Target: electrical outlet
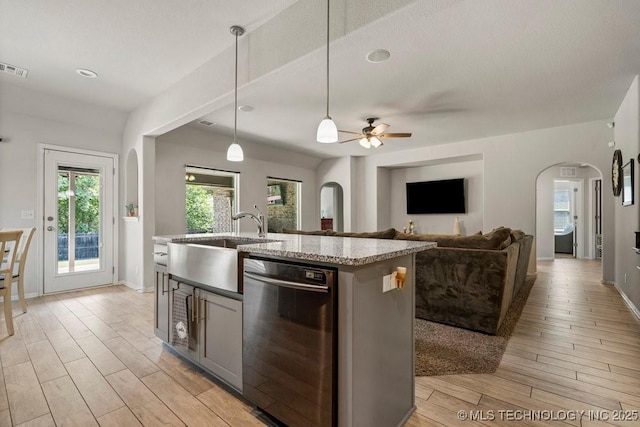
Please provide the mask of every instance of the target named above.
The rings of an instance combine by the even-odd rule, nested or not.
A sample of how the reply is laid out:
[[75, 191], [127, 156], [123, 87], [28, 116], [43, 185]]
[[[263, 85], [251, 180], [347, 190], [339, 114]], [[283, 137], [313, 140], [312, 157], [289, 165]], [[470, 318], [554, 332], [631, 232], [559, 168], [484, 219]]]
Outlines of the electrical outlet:
[[396, 272], [394, 270], [394, 272], [388, 275], [383, 276], [383, 285], [382, 289], [383, 293], [393, 290], [397, 288], [396, 276]]
[[624, 282], [626, 285], [627, 281], [627, 273], [625, 273], [624, 276]]
[[34, 219], [34, 211], [32, 210], [22, 210], [21, 213], [21, 219]]

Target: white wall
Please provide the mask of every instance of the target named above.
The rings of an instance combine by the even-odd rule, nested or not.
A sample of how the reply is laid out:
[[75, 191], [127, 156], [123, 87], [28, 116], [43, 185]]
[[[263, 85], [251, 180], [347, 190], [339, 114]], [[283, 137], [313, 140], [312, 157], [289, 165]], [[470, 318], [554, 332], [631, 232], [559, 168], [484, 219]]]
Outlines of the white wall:
[[[455, 218], [459, 217], [462, 225], [461, 229], [463, 236], [483, 230], [483, 160], [468, 160], [448, 163], [417, 167], [395, 169], [391, 170], [390, 195], [389, 202], [391, 225], [399, 231], [408, 225], [409, 218], [413, 220], [416, 233], [445, 234], [452, 234]], [[406, 182], [430, 181], [456, 178], [465, 178], [467, 212], [463, 214], [448, 214], [410, 215], [406, 214]]]
[[[275, 159], [288, 159], [286, 164], [273, 161], [264, 161], [265, 156], [260, 156], [261, 160], [249, 157], [256, 145], [246, 141], [239, 141], [245, 152], [245, 161], [234, 163], [226, 161], [226, 150], [230, 142], [230, 137], [216, 134], [190, 126], [184, 126], [155, 139], [155, 192], [162, 196], [156, 198], [155, 209], [155, 234], [185, 234], [185, 164], [208, 167], [240, 173], [238, 198], [239, 202], [239, 210], [254, 212], [253, 205], [257, 204], [263, 213], [267, 212], [266, 194], [267, 176], [301, 181], [301, 229], [320, 229], [320, 215], [315, 177], [315, 169], [320, 159], [271, 148], [268, 157]], [[256, 224], [251, 219], [240, 219], [239, 224], [239, 231], [257, 232]]]
[[[606, 127], [606, 119], [590, 122], [448, 144], [390, 153], [382, 152], [357, 159], [357, 167], [359, 187], [357, 202], [358, 231], [384, 229], [393, 225], [378, 213], [388, 204], [385, 200], [390, 194], [380, 194], [378, 190], [378, 170], [384, 168], [410, 167], [429, 160], [445, 159], [458, 156], [481, 156], [484, 160], [484, 195], [483, 230], [489, 230], [502, 225], [521, 229], [529, 234], [536, 234], [536, 180], [539, 173], [553, 165], [570, 161], [590, 164], [600, 170], [610, 170], [612, 151], [606, 144], [613, 138], [612, 130]], [[603, 235], [614, 236], [613, 197], [610, 191], [603, 191]], [[604, 241], [603, 276], [610, 281], [614, 276], [614, 264], [613, 251], [615, 237]]]
[[[21, 220], [21, 210], [37, 210], [37, 178], [38, 143], [43, 143], [120, 154], [122, 145], [122, 132], [126, 118], [126, 113], [49, 94], [30, 90], [12, 84], [0, 83], [0, 137], [7, 142], [0, 143], [0, 201], [0, 226], [7, 228], [27, 228], [35, 226], [37, 230], [28, 255], [25, 277], [25, 293], [32, 296], [42, 292], [42, 280], [38, 273], [42, 266], [42, 220]], [[124, 204], [118, 200], [119, 206]]]
[[[591, 238], [593, 217], [590, 213], [590, 208], [593, 201], [593, 196], [590, 185], [590, 178], [601, 178], [601, 173], [591, 166], [576, 168], [576, 177], [572, 178], [561, 177], [561, 166], [555, 166], [547, 169], [539, 175], [536, 185], [536, 214], [537, 218], [536, 225], [537, 259], [553, 259], [555, 255], [554, 250], [554, 216], [553, 212], [554, 206], [554, 180], [561, 180], [582, 181], [582, 217], [578, 221], [578, 233], [581, 233], [578, 256], [592, 258], [594, 252], [590, 250], [593, 238]], [[608, 182], [604, 183], [603, 188], [607, 188]], [[605, 236], [605, 239], [610, 239], [614, 236]]]
[[[636, 267], [640, 262], [640, 257], [631, 248], [635, 246], [635, 237], [634, 232], [639, 230], [640, 199], [638, 197], [640, 193], [639, 167], [636, 163], [634, 181], [634, 204], [630, 206], [622, 206], [620, 197], [615, 199], [615, 234], [616, 238], [615, 253], [615, 283], [632, 302], [636, 308], [640, 308], [640, 271]], [[629, 89], [615, 117], [615, 136], [616, 148], [622, 151], [623, 165], [630, 159], [636, 159], [640, 150], [640, 92], [638, 76], [636, 76]], [[609, 190], [604, 193], [611, 193], [609, 184]]]

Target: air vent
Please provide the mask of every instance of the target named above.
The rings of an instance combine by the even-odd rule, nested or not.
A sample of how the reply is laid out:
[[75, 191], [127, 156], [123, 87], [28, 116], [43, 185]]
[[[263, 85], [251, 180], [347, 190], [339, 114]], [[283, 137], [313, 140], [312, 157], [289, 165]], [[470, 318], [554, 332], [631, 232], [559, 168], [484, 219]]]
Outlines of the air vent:
[[560, 172], [560, 176], [563, 177], [576, 177], [576, 168], [574, 167], [561, 167]]
[[212, 126], [216, 123], [212, 122], [205, 120], [200, 120], [198, 123], [205, 126]]
[[18, 77], [25, 78], [27, 77], [28, 71], [26, 69], [3, 63], [0, 63], [0, 72], [13, 75]]

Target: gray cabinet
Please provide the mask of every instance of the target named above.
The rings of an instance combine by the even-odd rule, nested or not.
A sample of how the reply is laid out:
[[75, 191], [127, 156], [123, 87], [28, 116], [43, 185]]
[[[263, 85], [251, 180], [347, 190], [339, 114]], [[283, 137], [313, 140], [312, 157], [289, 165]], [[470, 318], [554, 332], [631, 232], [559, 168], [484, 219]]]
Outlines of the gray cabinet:
[[222, 296], [175, 280], [167, 275], [166, 293], [170, 304], [167, 314], [170, 318], [167, 323], [169, 331], [166, 341], [177, 351], [195, 363], [239, 390], [242, 391], [242, 301]]
[[169, 276], [167, 272], [167, 267], [159, 264], [155, 264], [154, 272], [155, 276], [154, 283], [154, 328], [155, 336], [168, 343], [169, 337]]
[[200, 334], [200, 364], [207, 369], [238, 389], [242, 391], [242, 302], [201, 290], [199, 294], [200, 308], [199, 322]]

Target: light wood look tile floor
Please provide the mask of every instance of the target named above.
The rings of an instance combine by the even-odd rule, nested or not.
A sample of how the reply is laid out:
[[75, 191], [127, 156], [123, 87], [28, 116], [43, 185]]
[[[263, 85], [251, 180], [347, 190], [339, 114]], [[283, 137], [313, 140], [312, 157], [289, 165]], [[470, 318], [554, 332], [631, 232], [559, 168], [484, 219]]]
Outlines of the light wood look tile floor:
[[[632, 313], [614, 287], [601, 284], [601, 263], [597, 261], [563, 259], [538, 263], [538, 277], [499, 367], [495, 374], [455, 375], [416, 378], [417, 409], [407, 426], [546, 425], [604, 426], [608, 425], [639, 426], [640, 396], [640, 322]], [[460, 420], [459, 411], [463, 417], [475, 416], [475, 420]]]
[[[4, 322], [0, 323], [0, 425], [58, 426], [67, 425], [133, 426], [162, 424], [198, 426], [263, 426], [249, 406], [163, 348], [153, 333], [153, 295], [134, 292], [122, 285], [43, 297], [28, 300], [28, 313], [22, 314], [16, 304], [14, 311], [16, 334], [7, 338]], [[563, 259], [539, 264], [537, 281], [498, 371], [489, 375], [459, 375], [416, 378], [417, 411], [408, 422], [407, 426], [478, 425], [557, 425], [596, 426], [609, 424], [589, 420], [587, 415], [562, 422], [554, 420], [517, 422], [501, 419], [497, 410], [514, 417], [526, 410], [574, 411], [605, 410], [612, 416], [619, 410], [633, 411], [640, 408], [640, 323], [630, 312], [614, 288], [600, 284], [600, 263]], [[458, 417], [459, 410], [483, 419], [461, 421]], [[640, 425], [636, 423], [608, 421], [615, 425]], [[494, 422], [488, 422], [492, 409], [495, 415]]]

